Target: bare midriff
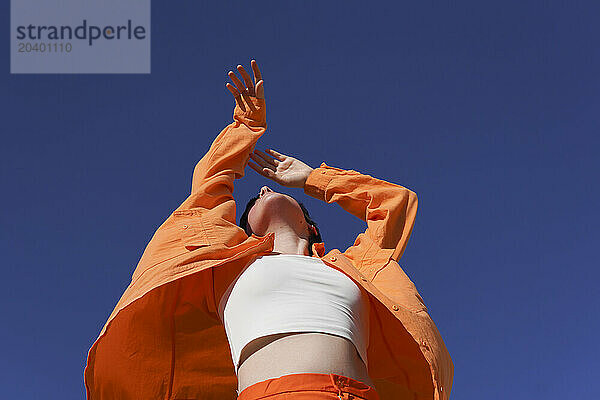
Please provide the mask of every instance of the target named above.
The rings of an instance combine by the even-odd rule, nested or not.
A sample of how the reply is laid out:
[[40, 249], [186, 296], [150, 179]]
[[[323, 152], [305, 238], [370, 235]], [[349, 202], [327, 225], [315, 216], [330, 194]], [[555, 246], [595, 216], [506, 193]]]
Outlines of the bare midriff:
[[306, 373], [333, 373], [351, 378], [373, 387], [373, 383], [368, 375], [366, 367], [354, 345], [350, 340], [339, 336], [324, 333], [308, 332], [294, 332], [270, 335], [253, 340], [242, 349], [238, 374], [238, 391], [240, 392], [247, 387], [259, 382], [289, 374]]

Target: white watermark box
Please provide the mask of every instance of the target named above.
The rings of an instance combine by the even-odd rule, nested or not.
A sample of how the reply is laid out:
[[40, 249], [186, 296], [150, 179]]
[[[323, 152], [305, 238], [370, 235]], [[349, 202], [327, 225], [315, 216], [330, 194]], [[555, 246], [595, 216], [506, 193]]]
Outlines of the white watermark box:
[[150, 19], [151, 13], [150, 0], [11, 0], [11, 73], [139, 73], [146, 74], [151, 72]]

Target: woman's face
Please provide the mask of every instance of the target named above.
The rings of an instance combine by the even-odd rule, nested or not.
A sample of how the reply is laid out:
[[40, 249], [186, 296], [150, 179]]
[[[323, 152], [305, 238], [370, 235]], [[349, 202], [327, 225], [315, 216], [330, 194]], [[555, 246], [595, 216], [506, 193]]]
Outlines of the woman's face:
[[263, 186], [260, 190], [259, 197], [254, 204], [248, 214], [248, 223], [255, 234], [259, 236], [263, 236], [272, 231], [281, 225], [289, 225], [299, 236], [308, 238], [308, 225], [301, 208], [294, 198], [285, 194], [276, 192], [267, 186]]

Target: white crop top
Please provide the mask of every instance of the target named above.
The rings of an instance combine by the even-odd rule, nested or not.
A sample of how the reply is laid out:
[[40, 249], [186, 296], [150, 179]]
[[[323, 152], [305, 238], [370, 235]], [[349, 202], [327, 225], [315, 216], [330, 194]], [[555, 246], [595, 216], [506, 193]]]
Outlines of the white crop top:
[[369, 339], [369, 298], [354, 281], [341, 272], [327, 265], [319, 258], [310, 256], [289, 254], [278, 254], [259, 257], [241, 272], [228, 288], [220, 300], [219, 307], [219, 314], [224, 325], [237, 375], [241, 352], [245, 346], [253, 340], [271, 334], [294, 332], [317, 332], [333, 334], [349, 339], [355, 346], [363, 362], [367, 365], [367, 347]]

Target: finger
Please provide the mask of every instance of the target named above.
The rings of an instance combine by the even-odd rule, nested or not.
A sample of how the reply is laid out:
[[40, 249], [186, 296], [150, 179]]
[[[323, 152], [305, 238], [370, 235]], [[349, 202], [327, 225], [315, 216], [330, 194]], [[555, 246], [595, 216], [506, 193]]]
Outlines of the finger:
[[279, 160], [276, 160], [272, 157], [257, 149], [256, 150], [255, 148], [254, 153], [261, 157], [264, 161], [276, 167], [280, 162]]
[[256, 97], [260, 99], [264, 99], [265, 98], [264, 93], [264, 81], [262, 80], [260, 80], [257, 84], [255, 89], [256, 93]]
[[272, 149], [266, 149], [266, 151], [276, 158], [281, 161], [284, 161], [288, 156], [282, 154]]
[[[230, 78], [234, 83], [236, 87], [252, 111], [256, 111], [256, 108], [250, 99], [247, 89], [242, 83], [233, 71], [229, 71], [228, 75]], [[245, 107], [243, 110], [245, 111]]]
[[237, 68], [242, 77], [247, 88], [250, 96], [255, 96], [255, 88], [251, 78], [242, 65], [238, 65]]
[[263, 167], [266, 167], [272, 170], [276, 171], [277, 169], [277, 165], [266, 160], [257, 155], [258, 154], [251, 153], [250, 155], [251, 159]]
[[276, 174], [270, 170], [266, 168], [263, 168], [262, 172], [266, 177], [271, 179], [276, 182], [278, 182], [278, 180]]
[[248, 166], [249, 166], [254, 170], [263, 176], [275, 180], [275, 175], [270, 169], [261, 167], [252, 162], [248, 162]]
[[266, 161], [260, 157], [253, 153], [251, 153], [250, 156], [254, 162], [255, 162], [258, 164], [262, 167], [270, 169], [274, 171], [276, 168], [277, 167], [273, 164], [270, 164]]
[[262, 80], [262, 76], [257, 64], [255, 60], [251, 60], [251, 67], [253, 71], [254, 76], [254, 80], [257, 85], [258, 83], [258, 81]]
[[238, 92], [234, 86], [227, 82], [226, 86], [235, 98], [236, 103], [245, 113], [246, 109], [244, 103], [242, 100], [240, 93]]
[[226, 83], [226, 85], [227, 89], [231, 92], [234, 97], [239, 97], [240, 95], [240, 94], [236, 88], [232, 85], [230, 83]]
[[238, 91], [242, 94], [247, 90], [245, 86], [242, 83], [237, 76], [233, 71], [229, 71], [228, 74], [229, 78], [232, 80], [236, 87]]
[[249, 161], [247, 165], [251, 167], [254, 170], [260, 174], [264, 176], [265, 176], [265, 172], [264, 174], [262, 170], [263, 168], [259, 166], [258, 166], [254, 163], [250, 162]]
[[253, 103], [247, 90], [242, 93], [242, 96], [252, 111], [256, 111], [256, 108]]

